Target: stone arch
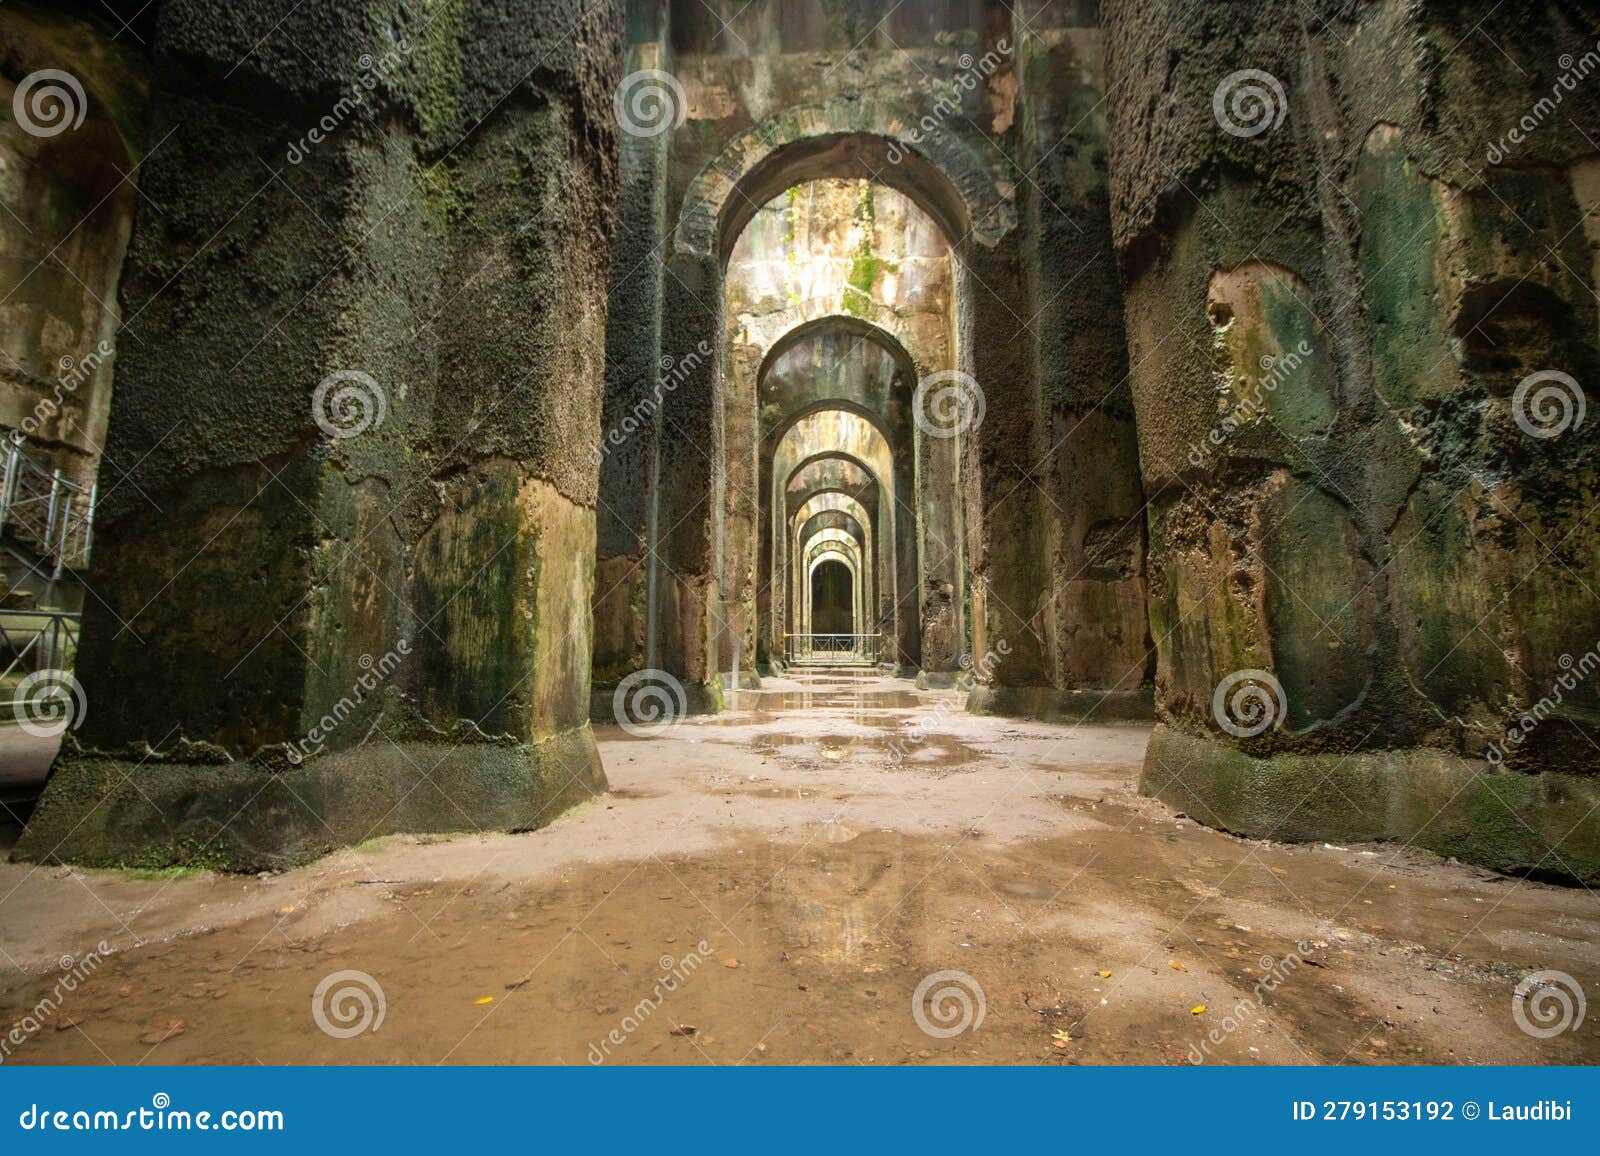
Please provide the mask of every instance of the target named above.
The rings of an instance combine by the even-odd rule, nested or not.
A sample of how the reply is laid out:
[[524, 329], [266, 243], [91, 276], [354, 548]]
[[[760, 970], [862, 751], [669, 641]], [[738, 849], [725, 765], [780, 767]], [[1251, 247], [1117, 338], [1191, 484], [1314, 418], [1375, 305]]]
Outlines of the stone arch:
[[881, 439], [887, 455], [886, 460], [892, 463], [894, 458], [894, 442], [883, 416], [876, 413], [870, 408], [848, 399], [824, 398], [815, 400], [788, 413], [766, 438], [767, 448], [774, 451], [783, 444], [785, 438], [803, 421], [820, 413], [841, 411], [859, 418], [871, 425]]
[[[793, 416], [774, 432], [770, 448], [764, 451], [763, 464], [770, 473], [768, 504], [772, 514], [767, 544], [769, 573], [773, 578], [774, 596], [769, 600], [770, 638], [774, 651], [780, 651], [781, 635], [790, 631], [797, 620], [802, 601], [796, 579], [803, 573], [795, 567], [801, 545], [793, 540], [789, 509], [792, 482], [813, 462], [839, 460], [851, 463], [876, 485], [876, 524], [872, 529], [883, 573], [870, 586], [878, 600], [887, 594], [897, 614], [904, 559], [897, 543], [896, 530], [906, 520], [901, 510], [890, 443], [881, 426], [858, 407], [824, 406]], [[838, 448], [830, 438], [828, 449], [784, 455], [784, 447], [807, 419], [822, 413], [842, 411], [871, 430], [870, 445], [861, 447], [861, 454]], [[814, 495], [806, 493], [800, 500], [801, 505]]]
[[[839, 99], [790, 109], [731, 139], [691, 180], [679, 205], [663, 284], [661, 349], [686, 350], [705, 344], [716, 352], [692, 368], [663, 403], [663, 424], [689, 443], [732, 447], [709, 474], [698, 456], [662, 460], [653, 485], [662, 502], [654, 518], [667, 536], [646, 551], [646, 585], [663, 591], [649, 597], [664, 636], [679, 640], [683, 676], [698, 680], [732, 668], [734, 654], [754, 650], [760, 663], [773, 641], [764, 626], [778, 616], [767, 611], [758, 574], [780, 572], [767, 550], [775, 535], [759, 523], [770, 481], [759, 476], [767, 455], [746, 453], [749, 437], [739, 426], [747, 409], [741, 377], [729, 363], [725, 307], [728, 262], [734, 243], [760, 208], [793, 184], [825, 178], [866, 180], [894, 190], [927, 216], [949, 245], [953, 287], [948, 318], [953, 344], [941, 368], [975, 371], [976, 316], [992, 311], [974, 287], [997, 282], [992, 267], [1013, 268], [1016, 242], [1015, 171], [1006, 155], [986, 139], [970, 139], [916, 104], [897, 111]], [[905, 455], [893, 492], [908, 502], [917, 496], [916, 471], [954, 479], [952, 500], [935, 504], [936, 521], [897, 517], [898, 540], [896, 661], [903, 668], [920, 668], [930, 652], [922, 603], [901, 609], [898, 599], [921, 587], [922, 535], [957, 545], [938, 553], [939, 579], [952, 588], [965, 588], [963, 463], [957, 443], [942, 439]], [[932, 652], [943, 670], [955, 661], [954, 636], [966, 636], [959, 598], [955, 616], [937, 629]]]
[[861, 472], [863, 476], [862, 481], [876, 481], [869, 466], [857, 456], [844, 450], [823, 450], [808, 456], [793, 469], [786, 480], [786, 486], [792, 485], [801, 472], [818, 463], [836, 461]]
[[1010, 160], [986, 138], [971, 140], [950, 131], [936, 118], [934, 132], [921, 131], [933, 113], [922, 113], [914, 101], [906, 116], [875, 101], [837, 100], [787, 109], [734, 137], [694, 178], [685, 195], [673, 238], [677, 253], [725, 260], [732, 244], [757, 207], [795, 181], [842, 173], [869, 177], [904, 193], [937, 220], [954, 245], [969, 236], [991, 247], [1015, 226], [1014, 171]]
[[861, 502], [852, 495], [839, 490], [829, 490], [809, 495], [790, 519], [791, 536], [803, 536], [807, 528], [816, 520], [828, 516], [845, 519], [858, 528], [858, 535], [869, 554], [873, 549], [872, 516]]
[[803, 580], [806, 553], [811, 544], [828, 538], [821, 537], [823, 530], [841, 531], [854, 541], [860, 564], [860, 571], [857, 576], [860, 610], [857, 634], [873, 630], [879, 618], [879, 599], [886, 580], [893, 581], [887, 571], [888, 559], [881, 554], [882, 547], [876, 543], [867, 511], [858, 503], [837, 491], [824, 496], [842, 501], [808, 513], [823, 495], [813, 496], [791, 517], [787, 530], [792, 561], [786, 580], [798, 586]]
[[801, 633], [810, 636], [818, 632], [815, 617], [813, 580], [817, 570], [828, 561], [837, 561], [844, 564], [851, 577], [851, 614], [855, 628], [849, 633], [856, 634], [865, 633], [864, 617], [869, 613], [865, 595], [869, 560], [863, 556], [859, 544], [845, 531], [837, 529], [818, 530], [805, 544], [803, 557], [797, 568], [797, 577], [802, 586], [798, 593]]
[[827, 314], [804, 322], [788, 330], [777, 339], [762, 358], [757, 375], [757, 383], [765, 381], [769, 372], [782, 356], [803, 342], [831, 330], [853, 334], [881, 346], [905, 373], [909, 380], [915, 380], [917, 373], [914, 359], [901, 341], [884, 327], [864, 319], [845, 314]]

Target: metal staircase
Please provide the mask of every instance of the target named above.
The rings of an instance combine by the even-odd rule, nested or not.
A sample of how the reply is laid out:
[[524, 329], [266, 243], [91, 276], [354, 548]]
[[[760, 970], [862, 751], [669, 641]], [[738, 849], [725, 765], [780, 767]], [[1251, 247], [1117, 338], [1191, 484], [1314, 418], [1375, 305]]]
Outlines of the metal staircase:
[[15, 438], [0, 439], [0, 533], [26, 543], [55, 564], [53, 578], [59, 579], [64, 569], [80, 569], [87, 566], [92, 540], [96, 487], [84, 487], [66, 478], [60, 469], [47, 469], [34, 461]]

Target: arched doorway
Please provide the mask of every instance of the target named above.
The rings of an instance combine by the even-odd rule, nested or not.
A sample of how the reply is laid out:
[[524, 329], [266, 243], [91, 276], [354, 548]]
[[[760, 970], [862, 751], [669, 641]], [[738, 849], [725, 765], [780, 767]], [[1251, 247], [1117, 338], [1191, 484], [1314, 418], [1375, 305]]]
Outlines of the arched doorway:
[[[901, 478], [895, 524], [912, 537], [895, 555], [900, 570], [916, 559], [895, 594], [904, 628], [888, 649], [904, 668], [954, 671], [968, 646], [964, 468], [968, 440], [921, 437], [908, 420], [916, 385], [926, 374], [973, 369], [964, 300], [975, 293], [994, 248], [1015, 226], [1009, 161], [985, 141], [953, 137], [919, 143], [904, 138], [905, 126], [882, 111], [841, 102], [797, 119], [788, 113], [736, 137], [691, 180], [673, 226], [661, 282], [660, 362], [682, 364], [709, 347], [711, 356], [689, 367], [659, 399], [661, 435], [688, 452], [648, 454], [649, 497], [634, 518], [643, 530], [639, 554], [647, 645], [639, 648], [688, 685], [728, 678], [737, 663], [744, 677], [763, 630], [781, 569], [763, 555], [777, 538], [763, 523], [776, 522], [765, 482], [758, 417], [768, 416], [757, 388], [765, 355], [784, 333], [833, 314], [857, 327], [853, 335], [841, 323], [833, 339], [858, 342], [860, 328], [878, 327], [910, 350], [891, 389], [911, 436], [893, 439]], [[849, 199], [845, 269], [837, 297], [806, 291], [781, 327], [761, 330], [758, 341], [739, 340], [750, 299], [728, 292], [737, 273], [735, 249], [745, 235], [802, 203], [798, 191], [809, 182], [832, 183], [828, 197]], [[856, 246], [869, 222], [898, 215], [907, 206], [918, 243], [936, 243], [943, 272], [930, 286], [942, 299], [936, 318], [912, 327], [903, 312], [882, 308], [896, 273], [875, 244], [869, 253]], [[920, 478], [947, 480], [947, 500], [923, 502]], [[825, 393], [811, 400], [845, 400]]]
[[810, 611], [809, 615], [811, 651], [838, 658], [850, 657], [857, 653], [856, 586], [855, 575], [850, 566], [842, 557], [829, 553], [821, 557], [812, 565], [809, 586]]

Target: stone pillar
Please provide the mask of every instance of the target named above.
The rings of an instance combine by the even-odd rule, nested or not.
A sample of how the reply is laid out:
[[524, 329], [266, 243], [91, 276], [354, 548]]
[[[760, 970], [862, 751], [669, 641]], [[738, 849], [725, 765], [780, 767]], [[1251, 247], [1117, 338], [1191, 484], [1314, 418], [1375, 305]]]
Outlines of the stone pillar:
[[1034, 474], [1042, 469], [1044, 451], [1036, 382], [1028, 354], [1025, 324], [1030, 313], [1022, 286], [1020, 237], [1015, 229], [992, 247], [971, 245], [958, 256], [963, 332], [957, 347], [967, 351], [971, 376], [987, 399], [983, 422], [963, 438], [965, 497], [972, 608], [971, 653], [975, 662], [991, 651], [1004, 656], [992, 669], [993, 684], [1004, 687], [1049, 686], [1051, 667], [1047, 623], [1051, 529], [1048, 511]]
[[[721, 353], [697, 361], [665, 399], [662, 412], [663, 449], [657, 472], [656, 508], [658, 575], [655, 633], [661, 668], [683, 681], [690, 711], [717, 709], [720, 693], [715, 685], [719, 639], [719, 585], [723, 452], [723, 413], [717, 381]], [[668, 260], [662, 303], [662, 358], [682, 359], [699, 348], [718, 349], [722, 342], [722, 279], [716, 256], [708, 253], [674, 252]]]
[[724, 335], [723, 459], [720, 585], [722, 600], [718, 611], [717, 668], [724, 686], [730, 684], [737, 666], [740, 684], [747, 688], [760, 687], [755, 668], [758, 574], [762, 517], [760, 450], [762, 442], [757, 391], [758, 361], [752, 355], [739, 362], [740, 353]]
[[145, 194], [124, 275], [125, 334], [117, 368], [102, 505], [77, 670], [87, 702], [17, 852], [30, 859], [280, 867], [387, 832], [534, 828], [605, 783], [587, 723], [594, 512], [606, 269], [616, 177], [610, 101], [620, 71], [620, 25], [615, 11], [550, 0], [510, 27], [479, 0], [422, 15], [350, 1], [304, 6], [284, 18], [216, 0], [179, 0], [165, 6], [154, 52], [152, 147], [140, 172]]
[[1019, 168], [1030, 175], [1017, 188], [1022, 243], [1020, 259], [1028, 325], [1023, 334], [1029, 375], [1038, 382], [1040, 450], [1022, 489], [1032, 490], [1047, 591], [1034, 614], [1045, 664], [1034, 682], [1007, 681], [1003, 676], [969, 696], [971, 709], [1071, 722], [1150, 718], [1153, 662], [1145, 609], [1143, 499], [1123, 321], [1123, 304], [1112, 245], [1107, 189], [1102, 30], [1093, 7], [1034, 3], [1013, 7], [1017, 93], [1014, 118]]
[[[614, 721], [613, 689], [630, 672], [658, 666], [652, 593], [662, 579], [659, 565], [651, 554], [657, 509], [653, 479], [658, 468], [665, 391], [674, 385], [677, 362], [661, 358], [661, 301], [666, 220], [666, 174], [673, 110], [663, 104], [662, 119], [645, 121], [644, 131], [621, 133], [620, 196], [607, 295], [609, 316], [620, 320], [606, 329], [606, 384], [599, 454], [601, 458], [595, 572], [595, 636], [592, 715], [596, 721]], [[626, 68], [629, 75], [669, 67], [664, 3], [630, 3]]]
[[1490, 866], [1594, 881], [1600, 877], [1600, 786], [1593, 775], [1600, 683], [1573, 672], [1600, 668], [1600, 605], [1590, 592], [1600, 537], [1571, 496], [1594, 488], [1596, 426], [1572, 420], [1583, 382], [1599, 380], [1595, 299], [1576, 270], [1593, 271], [1584, 228], [1583, 124], [1600, 121], [1600, 94], [1566, 90], [1564, 112], [1507, 159], [1496, 139], [1553, 90], [1560, 52], [1593, 49], [1593, 32], [1548, 3], [1507, 10], [1491, 41], [1469, 35], [1490, 6], [1435, 2], [1368, 5], [1312, 29], [1292, 11], [1214, 4], [1198, 22], [1189, 3], [1107, 4], [1113, 223], [1124, 275], [1134, 394], [1149, 505], [1151, 624], [1158, 651], [1158, 727], [1142, 786], [1200, 819], [1251, 836], [1296, 839], [1397, 839]]

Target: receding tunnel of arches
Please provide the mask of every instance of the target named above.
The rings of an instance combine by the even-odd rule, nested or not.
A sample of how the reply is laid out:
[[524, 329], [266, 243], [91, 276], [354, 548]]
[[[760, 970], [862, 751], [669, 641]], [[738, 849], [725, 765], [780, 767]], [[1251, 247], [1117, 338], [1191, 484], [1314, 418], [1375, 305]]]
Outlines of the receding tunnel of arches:
[[[870, 180], [834, 178], [796, 182], [749, 214], [730, 251], [725, 282], [726, 357], [724, 441], [729, 448], [724, 572], [730, 576], [729, 600], [750, 611], [749, 642], [766, 670], [814, 652], [807, 637], [817, 624], [807, 607], [812, 592], [806, 558], [808, 536], [820, 528], [849, 530], [855, 544], [851, 656], [858, 662], [880, 662], [906, 672], [953, 666], [960, 620], [951, 614], [930, 618], [923, 593], [931, 576], [936, 590], [962, 590], [960, 465], [955, 445], [927, 436], [914, 419], [918, 379], [955, 364], [956, 312], [951, 246], [943, 227], [907, 193]], [[947, 634], [928, 640], [929, 629]]]
[[761, 650], [771, 661], [788, 662], [815, 652], [810, 640], [815, 624], [806, 610], [808, 550], [818, 541], [848, 542], [858, 576], [858, 603], [853, 634], [862, 636], [851, 652], [859, 662], [896, 661], [913, 665], [918, 644], [915, 619], [898, 594], [915, 580], [913, 536], [904, 532], [916, 516], [903, 500], [904, 478], [898, 479], [890, 440], [875, 422], [855, 408], [820, 408], [807, 410], [767, 438], [763, 460], [770, 503], [764, 522], [768, 532], [762, 567], [769, 594]]

